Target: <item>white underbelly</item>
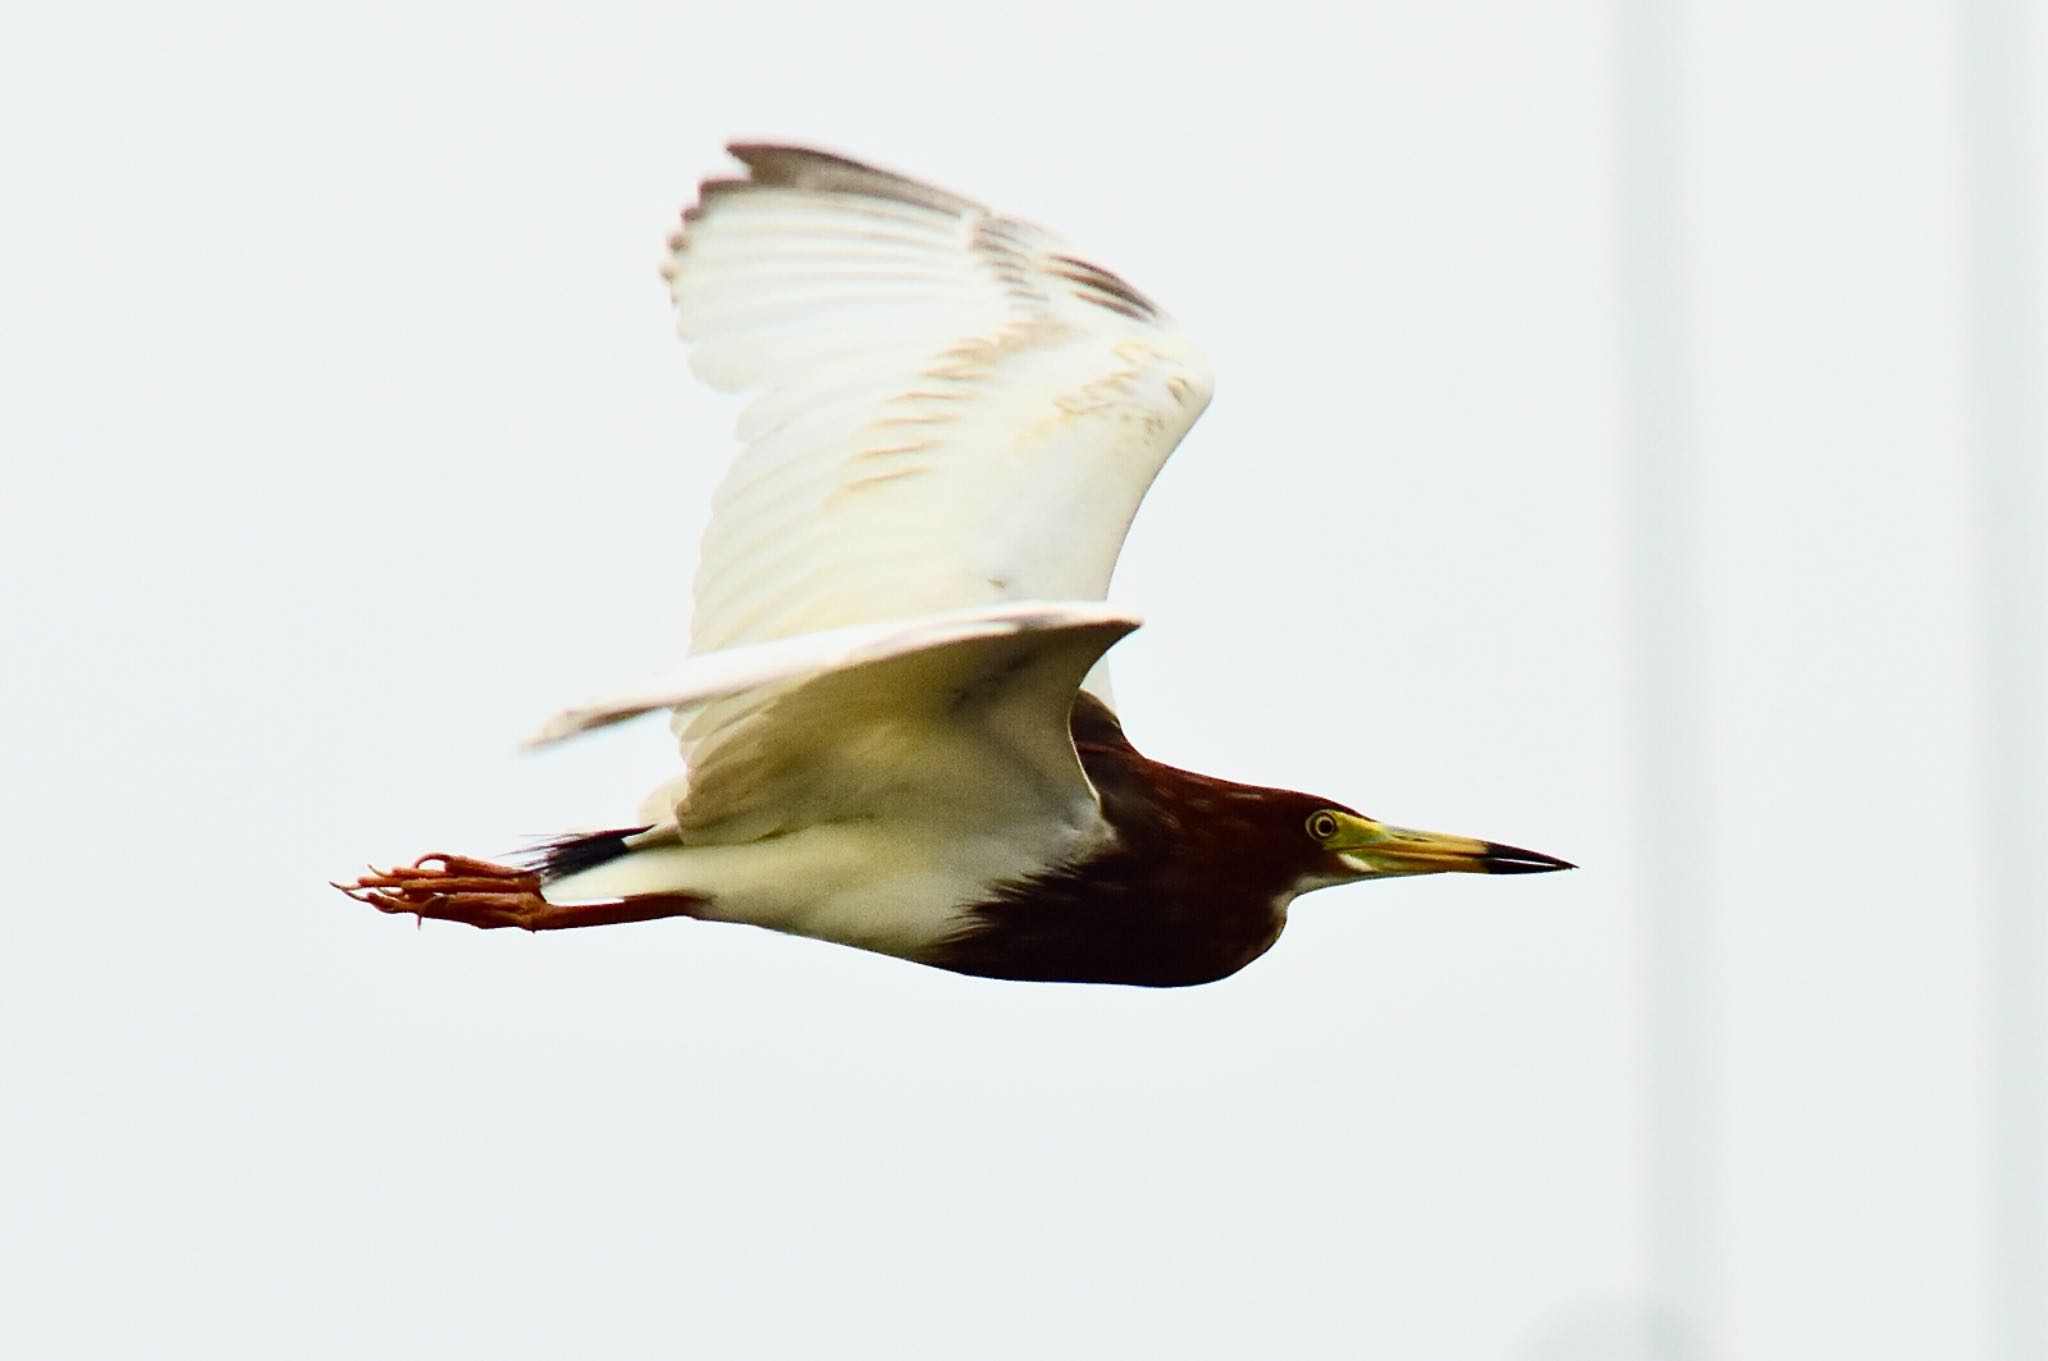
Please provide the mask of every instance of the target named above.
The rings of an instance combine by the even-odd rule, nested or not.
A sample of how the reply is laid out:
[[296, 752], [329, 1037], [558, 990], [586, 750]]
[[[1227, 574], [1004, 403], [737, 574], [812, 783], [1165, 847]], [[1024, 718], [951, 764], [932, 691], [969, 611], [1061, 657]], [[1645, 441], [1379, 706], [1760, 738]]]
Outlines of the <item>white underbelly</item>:
[[703, 919], [739, 922], [904, 957], [917, 957], [956, 931], [966, 906], [988, 900], [999, 886], [1086, 855], [1098, 834], [1092, 829], [1039, 826], [985, 835], [921, 822], [862, 821], [821, 825], [745, 844], [653, 845], [546, 885], [543, 895], [553, 903], [584, 902], [653, 895], [688, 894], [701, 900]]

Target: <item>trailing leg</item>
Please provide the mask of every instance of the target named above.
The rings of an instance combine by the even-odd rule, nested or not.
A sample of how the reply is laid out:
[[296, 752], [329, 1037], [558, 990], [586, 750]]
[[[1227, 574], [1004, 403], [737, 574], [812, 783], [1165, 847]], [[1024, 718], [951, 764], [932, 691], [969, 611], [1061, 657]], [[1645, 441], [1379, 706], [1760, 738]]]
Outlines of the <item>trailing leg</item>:
[[422, 857], [411, 866], [385, 870], [371, 869], [351, 883], [334, 885], [352, 898], [385, 912], [464, 923], [482, 929], [513, 927], [534, 931], [618, 924], [694, 915], [701, 900], [682, 894], [645, 895], [590, 902], [552, 903], [543, 894], [543, 872], [438, 852]]

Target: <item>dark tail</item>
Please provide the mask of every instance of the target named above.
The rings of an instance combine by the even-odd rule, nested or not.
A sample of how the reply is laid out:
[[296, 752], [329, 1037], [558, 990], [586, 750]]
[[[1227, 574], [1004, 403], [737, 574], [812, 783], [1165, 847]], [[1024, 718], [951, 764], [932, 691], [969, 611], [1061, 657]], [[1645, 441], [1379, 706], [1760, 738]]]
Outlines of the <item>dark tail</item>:
[[525, 868], [538, 874], [544, 883], [592, 868], [622, 856], [631, 850], [630, 839], [649, 829], [645, 826], [580, 834], [572, 834], [541, 842], [522, 852], [519, 858]]

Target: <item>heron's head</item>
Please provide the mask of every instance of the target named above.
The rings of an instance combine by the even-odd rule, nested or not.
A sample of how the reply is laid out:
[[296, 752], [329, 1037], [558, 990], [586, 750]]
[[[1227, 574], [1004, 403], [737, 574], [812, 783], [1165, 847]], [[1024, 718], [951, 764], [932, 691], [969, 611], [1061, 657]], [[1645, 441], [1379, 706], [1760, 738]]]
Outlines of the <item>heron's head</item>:
[[1360, 880], [1450, 872], [1497, 874], [1536, 873], [1575, 868], [1571, 863], [1546, 854], [1464, 836], [1424, 831], [1383, 823], [1336, 804], [1306, 798], [1293, 810], [1298, 816], [1298, 848], [1303, 858], [1302, 891]]

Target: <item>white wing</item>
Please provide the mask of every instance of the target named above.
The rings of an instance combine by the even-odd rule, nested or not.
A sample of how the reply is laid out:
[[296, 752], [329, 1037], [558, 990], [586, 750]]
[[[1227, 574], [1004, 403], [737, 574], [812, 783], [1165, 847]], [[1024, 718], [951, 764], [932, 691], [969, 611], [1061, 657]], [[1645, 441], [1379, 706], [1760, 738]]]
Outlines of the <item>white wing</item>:
[[542, 746], [657, 710], [692, 712], [717, 700], [784, 687], [936, 649], [1033, 633], [1104, 630], [1109, 642], [1139, 626], [1138, 617], [1100, 604], [1046, 602], [967, 609], [913, 620], [857, 625], [694, 655], [666, 673], [560, 711], [547, 720], [524, 745]]
[[758, 392], [738, 422], [743, 447], [717, 493], [696, 576], [691, 659], [673, 676], [566, 714], [542, 736], [558, 736], [657, 707], [674, 707], [689, 775], [651, 795], [644, 816], [681, 825], [693, 843], [745, 841], [842, 817], [896, 814], [959, 826], [1038, 819], [1048, 850], [1099, 831], [1099, 808], [1067, 734], [1068, 711], [1088, 669], [1137, 621], [1100, 605], [1131, 518], [1162, 464], [1208, 402], [1213, 383], [1201, 355], [1153, 303], [1048, 233], [939, 190], [821, 152], [737, 145], [747, 178], [707, 181], [664, 266], [696, 373], [718, 388]]
[[1101, 823], [1098, 798], [1081, 767], [1069, 733], [1069, 716], [1082, 678], [1108, 647], [1136, 627], [1136, 619], [1099, 606], [1054, 604], [987, 612], [983, 620], [907, 629], [894, 645], [861, 660], [706, 708], [731, 710], [693, 742], [685, 786], [657, 792], [641, 810], [652, 821], [674, 820], [695, 841], [747, 841], [825, 823], [897, 819], [962, 835], [970, 828], [1004, 827], [1009, 836], [1028, 823], [1047, 830], [1052, 844], [1096, 836]]
[[1128, 526], [1157, 471], [1208, 402], [1213, 382], [1201, 354], [1155, 306], [1114, 275], [1086, 262], [1056, 236], [937, 189], [826, 154], [783, 147], [734, 146], [748, 178], [706, 182], [665, 267], [695, 372], [716, 388], [761, 392], [738, 421], [744, 447], [718, 491], [696, 578], [691, 647], [695, 652], [852, 624], [1018, 600], [1102, 600]]

